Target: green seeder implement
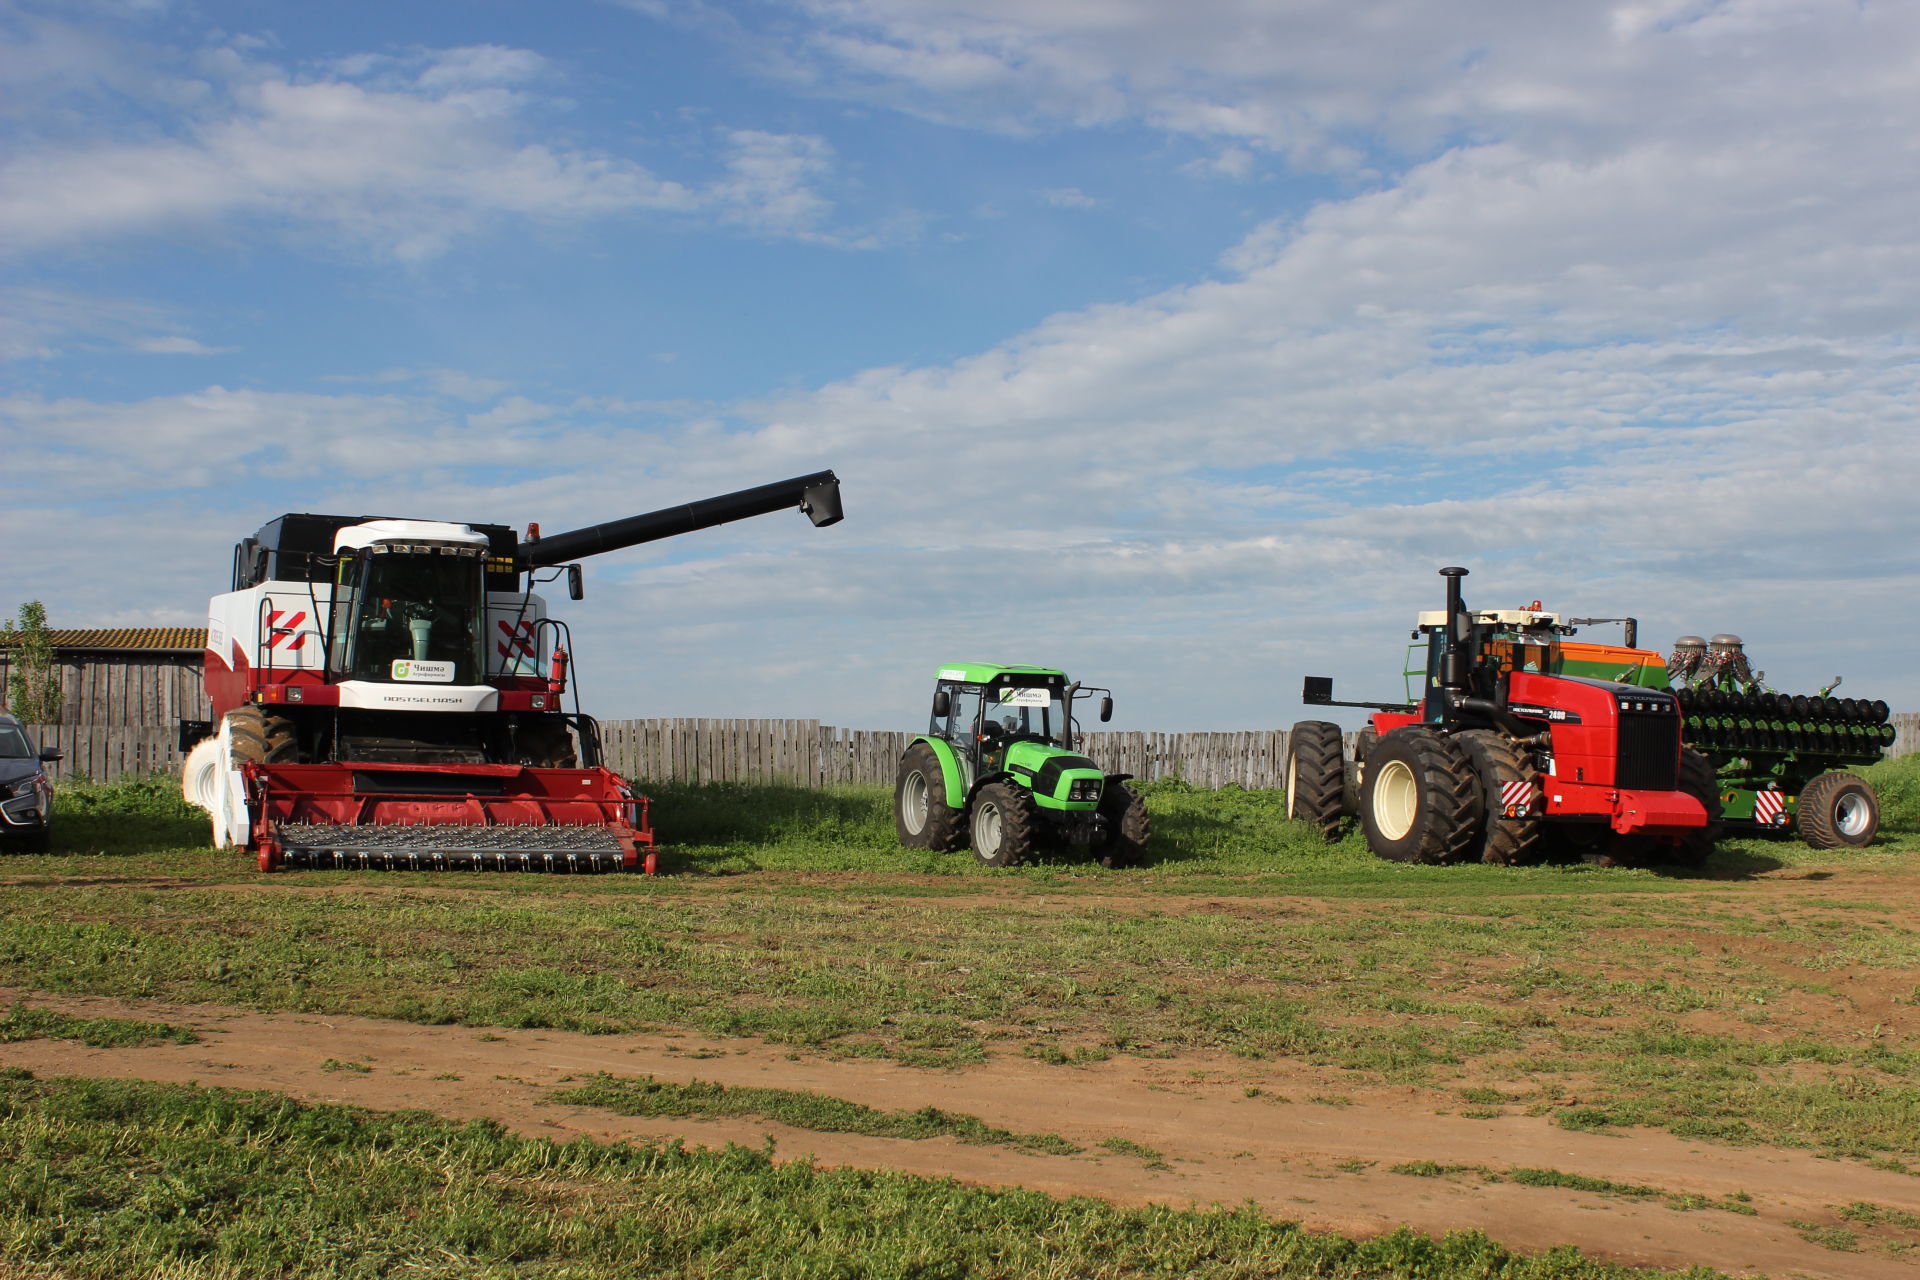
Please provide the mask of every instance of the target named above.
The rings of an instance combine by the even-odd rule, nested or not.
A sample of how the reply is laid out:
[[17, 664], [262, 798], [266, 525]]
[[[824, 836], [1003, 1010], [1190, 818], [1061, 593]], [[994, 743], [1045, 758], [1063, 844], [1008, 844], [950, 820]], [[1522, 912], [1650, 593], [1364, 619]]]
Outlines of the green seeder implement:
[[1075, 751], [1074, 702], [1100, 692], [1099, 719], [1105, 723], [1113, 713], [1111, 693], [1069, 683], [1063, 671], [1036, 667], [957, 662], [938, 669], [928, 731], [912, 740], [898, 767], [895, 804], [896, 827], [902, 845], [945, 852], [970, 847], [978, 861], [989, 866], [1013, 866], [1048, 842], [1086, 847], [1107, 867], [1132, 864], [1143, 860], [1150, 829], [1144, 802], [1124, 783], [1130, 775], [1105, 773], [1094, 761]]

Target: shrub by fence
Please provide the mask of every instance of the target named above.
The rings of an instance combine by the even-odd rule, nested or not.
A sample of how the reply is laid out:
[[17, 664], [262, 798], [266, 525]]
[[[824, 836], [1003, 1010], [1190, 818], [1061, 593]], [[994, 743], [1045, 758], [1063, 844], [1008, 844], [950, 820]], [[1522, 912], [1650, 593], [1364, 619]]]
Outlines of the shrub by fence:
[[[635, 780], [657, 782], [785, 782], [808, 787], [842, 784], [892, 784], [897, 763], [911, 735], [900, 731], [849, 730], [808, 720], [690, 719], [609, 720], [601, 723], [607, 766]], [[1093, 732], [1083, 735], [1082, 750], [1108, 771], [1129, 773], [1144, 780], [1179, 778], [1201, 788], [1275, 789], [1284, 785], [1286, 733], [1278, 729], [1211, 733]], [[127, 774], [178, 771], [182, 759], [171, 727], [65, 724], [31, 729], [42, 746], [62, 749], [66, 757], [51, 769], [55, 775], [109, 780]], [[1920, 713], [1893, 716], [1899, 734], [1890, 755], [1920, 751]]]

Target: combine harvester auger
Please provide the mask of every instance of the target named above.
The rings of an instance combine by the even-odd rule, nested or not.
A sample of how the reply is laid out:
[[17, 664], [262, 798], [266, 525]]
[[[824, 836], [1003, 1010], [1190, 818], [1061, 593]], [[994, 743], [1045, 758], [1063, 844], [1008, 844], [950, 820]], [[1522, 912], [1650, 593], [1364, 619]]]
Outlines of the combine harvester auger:
[[818, 527], [842, 519], [838, 479], [823, 472], [547, 537], [499, 525], [305, 514], [285, 514], [236, 545], [232, 589], [210, 601], [205, 683], [216, 720], [181, 724], [184, 795], [211, 814], [216, 845], [255, 851], [262, 871], [284, 866], [582, 872], [658, 870], [648, 800], [602, 764], [598, 725], [568, 695], [568, 631], [532, 590], [541, 569], [565, 576], [571, 599], [582, 599], [581, 558], [797, 506]]

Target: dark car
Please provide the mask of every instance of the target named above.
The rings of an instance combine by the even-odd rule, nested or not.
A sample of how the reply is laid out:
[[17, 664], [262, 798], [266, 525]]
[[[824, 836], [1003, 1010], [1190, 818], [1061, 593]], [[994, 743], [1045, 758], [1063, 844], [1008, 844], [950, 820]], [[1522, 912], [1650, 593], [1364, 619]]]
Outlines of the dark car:
[[12, 715], [0, 713], [0, 849], [23, 849], [42, 853], [49, 847], [53, 789], [43, 763], [61, 760], [63, 753], [55, 749], [39, 750], [22, 724]]

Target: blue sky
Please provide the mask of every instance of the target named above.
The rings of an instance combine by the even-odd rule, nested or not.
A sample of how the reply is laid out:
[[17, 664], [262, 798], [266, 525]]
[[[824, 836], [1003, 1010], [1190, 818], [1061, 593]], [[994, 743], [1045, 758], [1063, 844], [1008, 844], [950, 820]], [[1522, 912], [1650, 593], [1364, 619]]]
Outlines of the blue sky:
[[1641, 616], [1648, 643], [1733, 629], [1778, 686], [1806, 690], [1844, 673], [1848, 690], [1920, 707], [1915, 319], [1918, 10], [1833, 0], [1636, 0], [1553, 7], [1522, 0], [1206, 0], [1174, 7], [1133, 0], [791, 0], [749, 5], [653, 0], [391, 5], [0, 1], [1, 447], [2, 609], [38, 597], [61, 626], [192, 623], [224, 580], [231, 543], [283, 510], [347, 510], [571, 527], [833, 466], [846, 482], [847, 522], [825, 532], [781, 515], [590, 561], [588, 600], [571, 608], [589, 700], [601, 715], [795, 715], [875, 728], [917, 721], [935, 665], [958, 658], [1050, 663], [1117, 690], [1120, 727], [1275, 727], [1299, 718], [1299, 677], [1330, 673], [1352, 697], [1394, 693], [1406, 626], [1437, 598], [1441, 563], [1469, 565], [1469, 600]]

